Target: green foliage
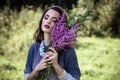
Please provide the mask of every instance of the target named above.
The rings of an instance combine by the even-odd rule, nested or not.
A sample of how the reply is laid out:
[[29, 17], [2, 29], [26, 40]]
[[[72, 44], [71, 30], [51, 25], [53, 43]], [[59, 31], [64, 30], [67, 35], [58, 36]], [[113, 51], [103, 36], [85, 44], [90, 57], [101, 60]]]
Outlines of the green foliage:
[[67, 19], [68, 26], [69, 26], [73, 25], [77, 23], [81, 23], [82, 26], [84, 22], [84, 21], [89, 20], [91, 20], [88, 18], [92, 16], [92, 11], [91, 10], [87, 10], [83, 15], [81, 14], [75, 14], [69, 17], [68, 21]]
[[[80, 30], [80, 32], [82, 36], [92, 36], [95, 35], [95, 36], [105, 37], [105, 36], [112, 36], [113, 34], [112, 32], [116, 32], [115, 30], [117, 30], [117, 33], [118, 33], [118, 31], [120, 31], [120, 27], [119, 27], [119, 24], [115, 26], [115, 25], [111, 26], [112, 23], [114, 22], [112, 20], [114, 16], [117, 16], [115, 14], [116, 13], [115, 8], [117, 8], [119, 6], [119, 4], [117, 0], [111, 1], [111, 0], [106, 1], [106, 0], [98, 0], [98, 1], [97, 0], [85, 0], [84, 2], [83, 0], [79, 0], [79, 5], [78, 8], [76, 8], [74, 9], [70, 12], [71, 13], [70, 16], [72, 16], [72, 15], [80, 15], [78, 16], [77, 17], [75, 16], [75, 17], [73, 17], [73, 20], [71, 19], [71, 21], [70, 22], [75, 23], [77, 19], [77, 20], [81, 22], [81, 19], [84, 19], [83, 16], [89, 11], [91, 11], [92, 12], [92, 16], [89, 17], [89, 15], [87, 15], [90, 20], [84, 21], [82, 22], [83, 25], [82, 26]], [[116, 23], [119, 23], [119, 19], [116, 18], [115, 22], [116, 21]], [[117, 29], [114, 29], [114, 31], [113, 31], [113, 28], [117, 28]], [[118, 4], [116, 4], [117, 2]], [[74, 19], [74, 18], [76, 18]], [[97, 1], [97, 2], [96, 2]], [[82, 16], [82, 17], [81, 17]], [[119, 16], [118, 16], [119, 17]], [[119, 30], [118, 29], [119, 29]], [[120, 33], [120, 32], [119, 33]], [[118, 34], [117, 35], [118, 35]]]
[[31, 43], [32, 45], [33, 40], [33, 36], [34, 32], [38, 26], [39, 25], [37, 25], [40, 18], [41, 12], [39, 8], [37, 11], [38, 13], [35, 12], [31, 10], [24, 9], [19, 13], [10, 11], [10, 12], [9, 16], [6, 11], [6, 10], [0, 13], [0, 34], [0, 66], [0, 80], [22, 80], [23, 78], [23, 72], [25, 65], [28, 49], [28, 45], [29, 47]]
[[[113, 9], [115, 5], [114, 2], [108, 0], [108, 4], [104, 1], [100, 0], [100, 3], [97, 3], [97, 7], [96, 5], [92, 10], [92, 7], [90, 7], [94, 4], [90, 2], [87, 0], [79, 0], [79, 4], [78, 8], [73, 8], [68, 15], [71, 16], [75, 14], [77, 15], [70, 24], [70, 25], [77, 21], [75, 20], [82, 21], [80, 20], [85, 18], [81, 17], [83, 18], [80, 17], [85, 15], [86, 11], [90, 11], [93, 10], [92, 14], [94, 15], [91, 17], [87, 17], [87, 19], [91, 19], [83, 22], [83, 24], [80, 28], [80, 29], [79, 33], [84, 36], [91, 36], [91, 38], [87, 37], [82, 37], [78, 38], [78, 45], [76, 45], [76, 50], [79, 63], [82, 74], [81, 80], [87, 80], [85, 79], [94, 80], [119, 80], [120, 70], [119, 65], [120, 67], [120, 58], [119, 60], [120, 52], [120, 39], [114, 38], [110, 38], [111, 32], [111, 27], [109, 27], [112, 18], [114, 13]], [[33, 36], [34, 32], [38, 26], [38, 23], [42, 12], [39, 8], [35, 11], [22, 8], [21, 12], [14, 11], [14, 12], [7, 7], [6, 8], [5, 10], [0, 10], [0, 60], [0, 80], [22, 80], [24, 75], [23, 76], [23, 71], [25, 67], [25, 64], [28, 50], [29, 46], [33, 43]], [[105, 38], [101, 38], [93, 37], [94, 36], [97, 36], [108, 36]], [[85, 3], [88, 1], [89, 3], [90, 4]]]

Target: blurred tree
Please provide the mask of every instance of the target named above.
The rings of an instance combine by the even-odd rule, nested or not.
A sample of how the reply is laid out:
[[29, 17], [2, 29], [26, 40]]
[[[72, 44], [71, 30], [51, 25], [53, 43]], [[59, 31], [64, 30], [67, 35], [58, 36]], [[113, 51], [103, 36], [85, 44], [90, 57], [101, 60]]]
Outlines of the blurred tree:
[[[76, 12], [76, 15], [79, 14], [83, 15], [88, 9], [89, 11], [92, 5], [92, 11], [93, 13], [92, 20], [86, 21], [87, 22], [83, 24], [86, 25], [82, 28], [81, 29], [81, 33], [82, 31], [84, 35], [93, 36], [91, 35], [101, 36], [105, 36], [113, 34], [116, 35], [120, 34], [120, 13], [119, 15], [120, 11], [120, 1], [116, 0], [86, 0], [48, 0], [50, 1], [46, 0], [0, 0], [0, 9], [2, 11], [1, 9], [5, 9], [3, 11], [5, 10], [6, 20], [7, 21], [2, 23], [6, 23], [9, 24], [10, 20], [9, 18], [11, 10], [11, 9], [16, 10], [19, 12], [20, 10], [21, 12], [21, 8], [24, 7], [29, 9], [33, 9], [36, 10], [36, 8], [40, 7], [42, 7], [40, 8], [44, 10], [47, 7], [53, 5], [59, 5], [69, 10], [72, 10], [70, 9], [74, 8], [76, 9], [73, 9], [73, 10], [77, 10], [74, 12], [69, 14], [75, 14]], [[80, 17], [76, 16], [78, 17], [76, 18], [81, 18], [81, 15]], [[73, 22], [78, 20], [75, 19]], [[75, 7], [79, 6], [78, 7], [80, 8], [76, 8]], [[78, 1], [79, 1], [79, 5], [78, 5]], [[7, 7], [7, 11], [6, 9]], [[71, 22], [70, 24], [72, 24]]]
[[115, 13], [112, 19], [110, 26], [111, 26], [113, 35], [119, 35], [120, 37], [120, 3], [119, 0], [116, 4], [115, 11], [114, 9]]
[[3, 9], [6, 4], [6, 0], [0, 0], [0, 8]]
[[120, 1], [116, 0], [112, 1], [113, 0], [86, 0], [85, 2], [84, 0], [85, 6], [85, 7], [88, 6], [86, 7], [90, 6], [86, 3], [92, 3], [93, 1], [93, 6], [94, 10], [93, 8], [94, 15], [92, 19], [92, 21], [89, 25], [90, 29], [93, 29], [89, 31], [91, 32], [89, 33], [93, 33], [89, 35], [93, 35], [94, 34], [98, 36], [97, 34], [101, 35], [102, 36], [112, 34], [114, 37], [114, 35], [118, 35], [119, 37], [120, 33]]
[[58, 5], [63, 7], [69, 10], [73, 8], [73, 6], [77, 7], [77, 4], [78, 0], [0, 0], [0, 8], [3, 9], [6, 5], [7, 7], [8, 1], [10, 4], [10, 9], [17, 9], [15, 10], [20, 11], [23, 6], [26, 7], [30, 8], [34, 8], [34, 9], [38, 7], [42, 7], [40, 8], [44, 9], [48, 6], [53, 5]]
[[96, 4], [97, 6], [97, 2], [98, 4], [100, 0], [93, 0], [95, 6]]

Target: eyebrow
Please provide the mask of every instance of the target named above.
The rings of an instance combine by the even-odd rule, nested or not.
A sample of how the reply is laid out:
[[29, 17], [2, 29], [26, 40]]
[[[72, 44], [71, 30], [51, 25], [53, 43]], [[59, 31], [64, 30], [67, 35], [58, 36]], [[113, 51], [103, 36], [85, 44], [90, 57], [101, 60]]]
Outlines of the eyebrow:
[[[49, 17], [49, 14], [46, 14], [44, 15]], [[54, 17], [51, 18], [59, 19], [60, 18]]]

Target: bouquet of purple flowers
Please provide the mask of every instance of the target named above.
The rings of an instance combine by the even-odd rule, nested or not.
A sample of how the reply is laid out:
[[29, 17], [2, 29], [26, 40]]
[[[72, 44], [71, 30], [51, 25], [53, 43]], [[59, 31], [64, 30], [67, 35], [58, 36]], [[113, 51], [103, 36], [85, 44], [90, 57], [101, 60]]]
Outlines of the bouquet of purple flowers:
[[60, 19], [54, 26], [51, 33], [51, 38], [50, 38], [52, 42], [52, 47], [56, 49], [57, 50], [65, 50], [66, 47], [74, 47], [77, 40], [76, 37], [77, 39], [77, 34], [76, 33], [78, 29], [78, 28], [80, 25], [80, 23], [75, 24], [69, 27], [67, 25], [65, 13], [63, 13]]

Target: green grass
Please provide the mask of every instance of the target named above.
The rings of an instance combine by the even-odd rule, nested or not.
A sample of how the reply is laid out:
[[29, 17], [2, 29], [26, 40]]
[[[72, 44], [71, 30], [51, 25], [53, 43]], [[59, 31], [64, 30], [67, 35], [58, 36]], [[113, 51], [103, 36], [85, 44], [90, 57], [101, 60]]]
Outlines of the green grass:
[[[120, 76], [120, 57], [119, 59], [120, 53], [120, 39], [106, 38], [88, 37], [80, 37], [77, 44], [76, 51], [80, 68], [81, 70], [81, 80], [114, 80], [118, 80], [120, 79], [119, 74]], [[22, 80], [24, 75], [23, 76], [23, 71], [25, 66], [26, 56], [27, 58], [27, 53], [23, 54], [25, 55], [21, 54], [13, 55], [9, 56], [5, 55], [6, 56], [0, 56], [0, 80]]]
[[119, 80], [120, 78], [120, 66], [119, 68], [120, 64], [120, 57], [119, 59], [120, 53], [120, 39], [106, 38], [100, 38], [90, 37], [92, 38], [86, 37], [82, 37], [84, 38], [79, 38], [78, 40], [78, 44], [79, 48], [76, 49], [78, 59], [80, 68], [81, 69], [82, 77], [81, 75], [81, 80], [89, 80], [87, 79], [92, 80]]

